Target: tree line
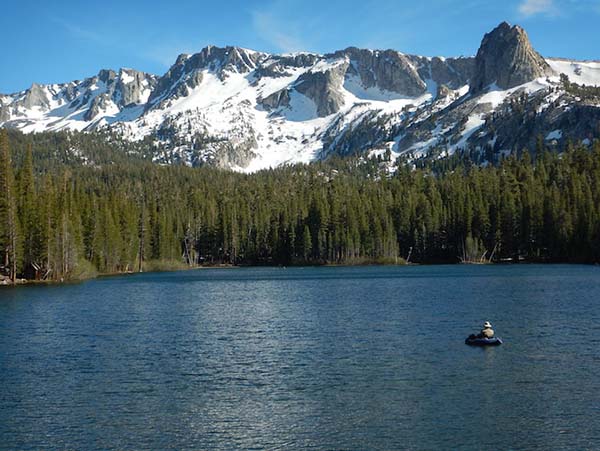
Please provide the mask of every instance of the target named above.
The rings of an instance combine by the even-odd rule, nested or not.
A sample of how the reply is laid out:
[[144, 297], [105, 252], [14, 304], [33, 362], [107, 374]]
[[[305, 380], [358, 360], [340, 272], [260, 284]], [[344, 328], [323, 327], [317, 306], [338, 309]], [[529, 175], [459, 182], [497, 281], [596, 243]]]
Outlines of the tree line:
[[390, 173], [390, 163], [379, 159], [346, 158], [305, 165], [286, 166], [249, 175], [205, 167], [159, 166], [144, 158], [122, 158], [113, 162], [105, 153], [100, 163], [95, 161], [57, 163], [48, 136], [26, 137], [15, 132], [0, 131], [0, 271], [9, 278], [61, 280], [93, 276], [96, 272], [112, 273], [217, 264], [262, 265], [396, 263], [409, 259], [416, 263], [516, 260], [559, 262], [598, 262], [600, 258], [600, 144], [596, 142], [591, 148], [570, 145], [562, 155], [548, 151], [540, 145], [532, 157], [527, 150], [485, 166], [474, 163], [469, 152], [459, 153], [446, 161], [413, 164], [399, 163]]

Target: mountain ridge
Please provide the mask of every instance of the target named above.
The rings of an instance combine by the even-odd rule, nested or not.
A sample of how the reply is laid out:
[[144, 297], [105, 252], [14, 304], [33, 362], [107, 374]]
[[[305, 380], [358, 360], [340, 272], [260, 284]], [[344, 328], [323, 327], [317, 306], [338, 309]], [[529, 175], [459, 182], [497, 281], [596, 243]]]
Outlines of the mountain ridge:
[[537, 102], [543, 110], [554, 112], [533, 128], [547, 137], [562, 123], [559, 143], [568, 138], [590, 141], [598, 137], [592, 126], [568, 128], [569, 106], [583, 102], [567, 96], [559, 75], [566, 74], [574, 83], [600, 85], [600, 63], [544, 58], [533, 49], [524, 29], [503, 22], [484, 37], [475, 57], [427, 57], [407, 54], [390, 49], [376, 50], [352, 47], [324, 54], [305, 52], [273, 54], [232, 46], [207, 46], [197, 53], [179, 55], [172, 66], [161, 76], [126, 68], [100, 70], [95, 76], [62, 84], [38, 85], [17, 93], [0, 96], [0, 126], [31, 132], [69, 129], [82, 131], [109, 130], [135, 141], [149, 139], [156, 149], [156, 161], [163, 163], [207, 164], [247, 171], [289, 163], [311, 161], [335, 155], [370, 155], [388, 151], [395, 156], [421, 157], [426, 154], [449, 155], [459, 148], [478, 147], [480, 151], [507, 152], [531, 143], [531, 136], [517, 142], [509, 136], [499, 135], [489, 127], [498, 111], [507, 111], [503, 106], [519, 97], [524, 103]]

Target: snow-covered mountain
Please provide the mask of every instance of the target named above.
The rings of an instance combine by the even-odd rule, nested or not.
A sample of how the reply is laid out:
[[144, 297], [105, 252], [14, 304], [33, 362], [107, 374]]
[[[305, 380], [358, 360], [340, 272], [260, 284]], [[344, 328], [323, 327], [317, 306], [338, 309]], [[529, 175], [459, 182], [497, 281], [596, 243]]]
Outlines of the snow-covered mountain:
[[129, 69], [118, 71], [102, 70], [95, 77], [59, 85], [34, 85], [24, 92], [0, 96], [0, 126], [17, 128], [25, 132], [71, 129], [89, 131], [107, 128], [131, 140], [147, 139], [156, 145], [156, 161], [167, 163], [182, 161], [192, 165], [210, 164], [246, 171], [296, 162], [306, 162], [331, 156], [381, 153], [389, 150], [394, 155], [450, 154], [459, 148], [473, 147], [498, 153], [533, 145], [540, 134], [558, 147], [569, 138], [587, 142], [599, 136], [600, 100], [592, 95], [585, 99], [568, 90], [560, 74], [567, 74], [571, 83], [600, 87], [600, 62], [583, 62], [543, 58], [532, 48], [523, 29], [503, 23], [485, 36], [476, 57], [445, 58], [408, 55], [392, 50], [371, 50], [351, 48], [324, 55], [309, 53], [276, 55], [234, 47], [219, 48], [210, 46], [193, 55], [180, 55], [170, 69], [161, 77]]

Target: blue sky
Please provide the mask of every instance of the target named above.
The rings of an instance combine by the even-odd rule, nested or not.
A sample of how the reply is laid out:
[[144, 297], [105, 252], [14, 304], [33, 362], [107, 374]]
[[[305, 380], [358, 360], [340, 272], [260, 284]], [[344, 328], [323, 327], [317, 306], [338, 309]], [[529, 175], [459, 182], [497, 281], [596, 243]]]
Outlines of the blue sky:
[[179, 53], [193, 53], [208, 45], [235, 45], [270, 52], [283, 52], [303, 50], [325, 53], [350, 46], [396, 49], [408, 53], [450, 56], [475, 54], [483, 35], [503, 20], [524, 26], [537, 50], [545, 56], [560, 56], [581, 59], [600, 59], [600, 0], [366, 0], [362, 1], [320, 0], [295, 0], [145, 1], [39, 1], [22, 0], [5, 2], [0, 20], [2, 39], [2, 65], [0, 69], [0, 92], [9, 93], [28, 88], [32, 82], [43, 83], [64, 82], [93, 75], [103, 68], [129, 67], [163, 75]]

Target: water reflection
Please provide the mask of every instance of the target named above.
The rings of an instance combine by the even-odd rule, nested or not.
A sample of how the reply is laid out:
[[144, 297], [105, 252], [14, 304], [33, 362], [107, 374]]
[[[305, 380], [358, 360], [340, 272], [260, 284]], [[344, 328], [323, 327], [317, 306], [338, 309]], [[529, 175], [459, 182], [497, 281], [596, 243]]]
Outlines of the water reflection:
[[[486, 267], [450, 266], [397, 268], [325, 268], [210, 270], [105, 279], [72, 286], [22, 288], [0, 292], [0, 438], [6, 449], [74, 448], [79, 449], [472, 449], [586, 449], [598, 444], [599, 385], [597, 376], [600, 273], [595, 268], [576, 266], [518, 266]], [[496, 349], [471, 349], [462, 340], [488, 318], [506, 344]]]

